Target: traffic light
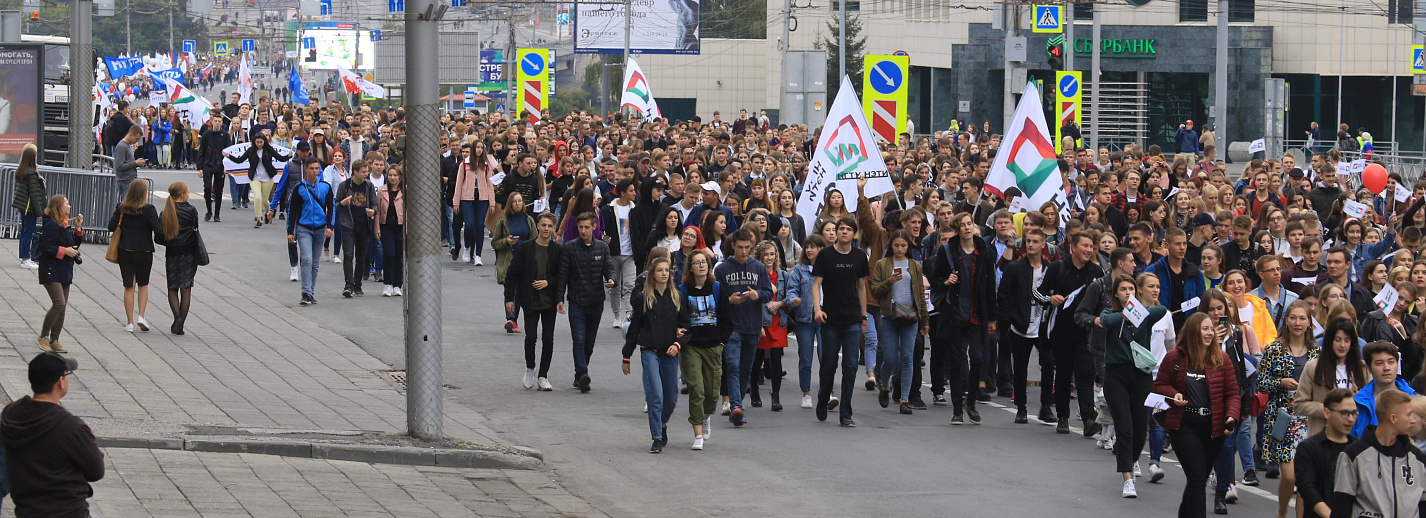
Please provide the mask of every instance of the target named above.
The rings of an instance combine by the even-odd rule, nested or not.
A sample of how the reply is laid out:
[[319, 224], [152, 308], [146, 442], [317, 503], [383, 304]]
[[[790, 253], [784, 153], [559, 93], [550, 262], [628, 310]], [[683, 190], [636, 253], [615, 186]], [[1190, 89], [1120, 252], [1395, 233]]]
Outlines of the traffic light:
[[317, 52], [315, 48], [311, 48], [307, 50], [309, 50], [308, 57], [306, 58], [306, 62], [317, 62]]
[[1064, 62], [1064, 53], [1063, 44], [1064, 40], [1062, 35], [1057, 35], [1047, 41], [1047, 50], [1049, 67], [1053, 70], [1062, 70]]

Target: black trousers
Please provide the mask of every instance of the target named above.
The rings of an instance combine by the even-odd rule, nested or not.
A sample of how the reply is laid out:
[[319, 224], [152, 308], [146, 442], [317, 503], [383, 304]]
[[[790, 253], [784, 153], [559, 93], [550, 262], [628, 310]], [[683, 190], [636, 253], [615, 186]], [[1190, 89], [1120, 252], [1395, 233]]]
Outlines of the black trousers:
[[1081, 418], [1086, 422], [1097, 418], [1097, 412], [1094, 407], [1093, 391], [1095, 378], [1094, 360], [1093, 355], [1087, 348], [1087, 338], [1082, 334], [1052, 333], [1050, 338], [1052, 345], [1056, 369], [1055, 382], [1055, 396], [1058, 419], [1064, 420], [1069, 418], [1072, 384], [1075, 385]]
[[205, 202], [205, 214], [215, 216], [219, 215], [221, 208], [221, 199], [223, 190], [226, 185], [226, 180], [224, 172], [220, 169], [216, 170], [204, 170], [202, 175], [203, 179], [203, 194]]
[[1149, 411], [1144, 402], [1152, 388], [1153, 380], [1151, 376], [1132, 365], [1105, 365], [1104, 396], [1113, 420], [1115, 435], [1114, 453], [1116, 458], [1117, 471], [1121, 473], [1131, 472], [1147, 440]]
[[352, 228], [342, 228], [342, 246], [341, 255], [347, 258], [343, 262], [343, 270], [345, 282], [345, 289], [360, 291], [363, 278], [369, 270], [369, 259], [367, 255], [368, 242], [371, 237], [371, 228], [369, 224], [357, 224]]
[[946, 366], [947, 370], [947, 380], [952, 408], [959, 412], [962, 405], [974, 406], [976, 402], [975, 398], [979, 393], [979, 382], [982, 378], [985, 361], [984, 353], [986, 336], [984, 324], [974, 324], [967, 321], [953, 323], [947, 333], [950, 340]]
[[540, 322], [544, 323], [542, 331], [538, 337], [542, 344], [539, 367], [538, 376], [542, 378], [548, 377], [553, 351], [554, 329], [556, 317], [556, 308], [552, 307], [542, 310], [533, 310], [526, 308], [524, 321], [525, 341], [525, 356], [527, 369], [534, 369], [536, 365], [535, 361], [536, 329]]
[[1037, 350], [1039, 355], [1040, 379], [1040, 404], [1042, 408], [1049, 408], [1053, 403], [1053, 390], [1055, 377], [1054, 356], [1044, 338], [1027, 338], [1016, 335], [1013, 331], [1005, 330], [1003, 336], [1008, 339], [1009, 348], [1013, 350], [1013, 382], [1014, 392], [1013, 401], [1017, 407], [1025, 407], [1027, 403], [1029, 358], [1032, 350]]
[[950, 349], [950, 340], [941, 336], [938, 331], [940, 325], [938, 316], [931, 316], [929, 329], [930, 343], [930, 360], [931, 390], [932, 394], [937, 396], [944, 395], [947, 375], [946, 366]]
[[1226, 437], [1213, 438], [1211, 420], [1209, 416], [1184, 413], [1179, 429], [1169, 431], [1175, 455], [1179, 459], [1185, 474], [1186, 484], [1182, 497], [1178, 513], [1179, 518], [1201, 518], [1206, 516], [1206, 484], [1213, 461], [1217, 459], [1222, 448]]
[[[989, 370], [986, 381], [987, 384], [997, 387], [1009, 386], [1013, 381], [1013, 362], [1014, 348], [1010, 342], [1009, 337], [1012, 333], [1004, 328], [998, 328], [997, 332], [990, 337], [990, 347], [991, 355], [987, 361]], [[1007, 394], [998, 394], [1003, 397]]]

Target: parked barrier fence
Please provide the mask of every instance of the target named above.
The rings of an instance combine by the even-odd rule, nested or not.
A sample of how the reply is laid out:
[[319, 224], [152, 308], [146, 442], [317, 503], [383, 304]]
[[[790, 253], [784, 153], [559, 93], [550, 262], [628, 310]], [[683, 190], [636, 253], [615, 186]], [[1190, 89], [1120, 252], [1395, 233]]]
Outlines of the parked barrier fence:
[[[84, 214], [85, 240], [94, 243], [107, 243], [110, 234], [107, 228], [109, 218], [120, 199], [114, 174], [76, 169], [46, 166], [39, 166], [38, 170], [45, 180], [47, 195], [63, 194], [69, 199], [72, 215]], [[21, 219], [21, 213], [8, 205], [14, 196], [17, 164], [0, 164], [0, 202], [5, 203], [0, 213], [0, 239], [18, 239]]]

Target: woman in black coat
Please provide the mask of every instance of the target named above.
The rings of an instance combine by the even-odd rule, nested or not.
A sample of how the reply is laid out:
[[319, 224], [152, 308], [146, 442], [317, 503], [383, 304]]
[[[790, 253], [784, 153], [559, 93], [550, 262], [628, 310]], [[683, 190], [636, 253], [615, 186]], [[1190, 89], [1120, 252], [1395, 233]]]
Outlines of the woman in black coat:
[[198, 265], [198, 214], [196, 209], [188, 203], [189, 189], [185, 182], [174, 182], [169, 186], [166, 206], [160, 218], [161, 232], [155, 240], [166, 247], [165, 262], [168, 298], [174, 321], [169, 330], [175, 335], [184, 335], [183, 326], [190, 308], [191, 293]]
[[127, 319], [126, 331], [133, 332], [135, 328], [147, 332], [150, 325], [144, 317], [148, 300], [148, 287], [153, 258], [155, 238], [162, 229], [157, 210], [148, 202], [148, 184], [146, 180], [136, 179], [130, 184], [123, 200], [116, 207], [107, 226], [110, 233], [122, 229], [118, 238], [118, 262], [124, 287], [124, 302]]
[[44, 213], [38, 260], [39, 264], [38, 279], [51, 298], [52, 304], [45, 317], [37, 343], [42, 350], [63, 353], [67, 352], [57, 341], [63, 326], [70, 286], [73, 281], [73, 266], [82, 263], [79, 251], [83, 233], [83, 214], [76, 216], [72, 223], [69, 218], [70, 206], [66, 197], [61, 194], [51, 197]]

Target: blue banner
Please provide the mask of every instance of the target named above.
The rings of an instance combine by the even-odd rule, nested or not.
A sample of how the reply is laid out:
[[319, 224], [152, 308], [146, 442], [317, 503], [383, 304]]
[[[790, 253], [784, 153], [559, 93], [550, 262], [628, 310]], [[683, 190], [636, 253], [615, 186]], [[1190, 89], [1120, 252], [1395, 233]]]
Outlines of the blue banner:
[[102, 57], [108, 70], [110, 78], [115, 80], [130, 76], [136, 75], [145, 68], [141, 56], [136, 56], [127, 58], [118, 58]]
[[289, 76], [289, 89], [291, 92], [291, 99], [293, 103], [305, 105], [310, 105], [310, 97], [301, 78], [295, 62]]
[[[166, 78], [181, 84], [186, 84], [184, 74], [180, 69], [174, 68], [154, 73], [155, 76]], [[154, 84], [155, 90], [167, 90], [163, 87], [164, 83], [161, 81], [155, 81]]]

